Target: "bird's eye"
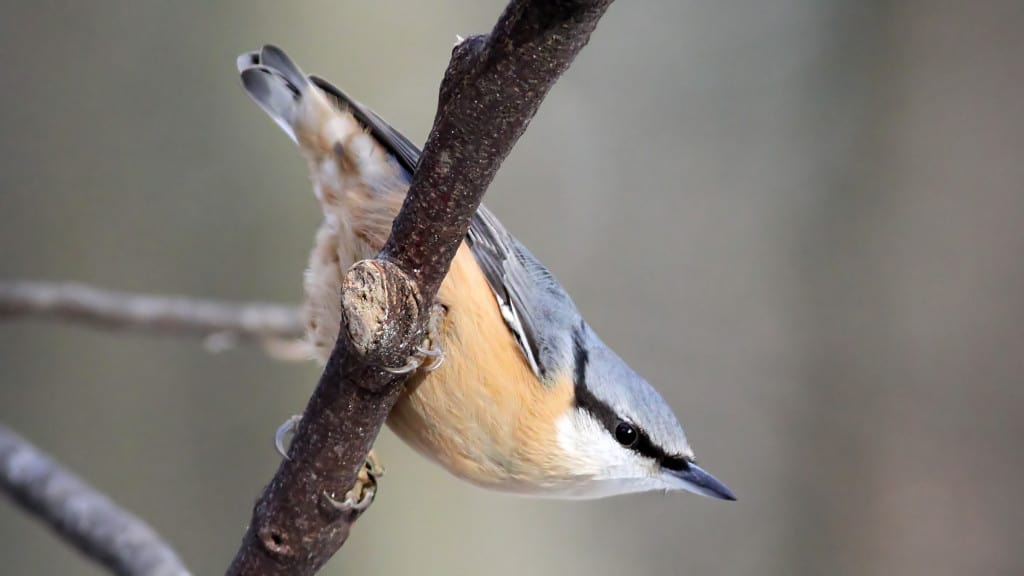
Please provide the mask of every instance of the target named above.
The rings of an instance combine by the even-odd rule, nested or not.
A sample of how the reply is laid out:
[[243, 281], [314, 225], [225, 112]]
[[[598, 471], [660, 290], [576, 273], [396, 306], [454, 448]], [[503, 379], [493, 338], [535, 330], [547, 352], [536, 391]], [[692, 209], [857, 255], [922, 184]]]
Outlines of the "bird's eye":
[[635, 445], [638, 439], [638, 434], [633, 426], [626, 422], [619, 422], [615, 429], [615, 439], [622, 445], [628, 447]]

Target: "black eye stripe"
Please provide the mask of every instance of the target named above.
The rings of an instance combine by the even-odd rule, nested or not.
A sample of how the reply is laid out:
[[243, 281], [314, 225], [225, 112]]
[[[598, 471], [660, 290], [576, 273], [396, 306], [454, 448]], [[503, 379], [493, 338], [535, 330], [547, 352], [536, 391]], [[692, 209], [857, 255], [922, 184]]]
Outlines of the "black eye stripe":
[[674, 456], [676, 457], [667, 457], [661, 461], [662, 466], [667, 469], [677, 471], [684, 471], [689, 469], [691, 462], [683, 457]]
[[[574, 351], [574, 385], [576, 406], [588, 412], [607, 429], [613, 438], [617, 438], [616, 431], [617, 427], [624, 422], [608, 405], [593, 395], [586, 385], [586, 371], [589, 361], [589, 355], [583, 344], [583, 326], [582, 322], [573, 333]], [[655, 460], [670, 470], [685, 470], [689, 465], [686, 459], [680, 456], [667, 454], [661, 447], [654, 444], [646, 432], [633, 422], [629, 422], [638, 437], [629, 447], [637, 453]]]
[[[589, 355], [585, 347], [583, 346], [582, 337], [583, 324], [582, 323], [575, 329], [573, 334], [574, 352], [574, 387], [577, 394], [577, 403], [579, 400], [579, 391], [586, 388], [585, 384], [586, 374], [586, 368], [589, 362]], [[585, 392], [589, 397], [589, 390]]]

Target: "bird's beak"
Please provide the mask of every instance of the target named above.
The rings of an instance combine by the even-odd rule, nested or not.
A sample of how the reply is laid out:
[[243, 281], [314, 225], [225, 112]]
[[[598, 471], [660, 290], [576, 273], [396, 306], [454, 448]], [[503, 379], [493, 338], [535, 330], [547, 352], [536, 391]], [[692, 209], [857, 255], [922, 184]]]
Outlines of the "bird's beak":
[[680, 481], [680, 488], [701, 495], [717, 499], [735, 501], [736, 497], [728, 487], [701, 468], [694, 464], [689, 464], [686, 469], [678, 470], [664, 469], [664, 472]]

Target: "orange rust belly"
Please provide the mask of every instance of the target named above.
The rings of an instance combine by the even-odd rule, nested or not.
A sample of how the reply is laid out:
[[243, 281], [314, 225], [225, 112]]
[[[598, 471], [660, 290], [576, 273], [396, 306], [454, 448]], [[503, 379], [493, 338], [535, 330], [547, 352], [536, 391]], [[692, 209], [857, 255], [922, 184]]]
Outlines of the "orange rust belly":
[[531, 371], [511, 333], [505, 325], [491, 289], [468, 247], [463, 243], [439, 292], [438, 300], [448, 308], [440, 342], [447, 360], [435, 371], [414, 377], [388, 419], [388, 426], [404, 441], [457, 476], [484, 487], [517, 492], [531, 489], [538, 484], [555, 484], [568, 476], [564, 460], [558, 457], [555, 422], [569, 407], [572, 401], [572, 386], [568, 377], [557, 379], [555, 384], [542, 384]]

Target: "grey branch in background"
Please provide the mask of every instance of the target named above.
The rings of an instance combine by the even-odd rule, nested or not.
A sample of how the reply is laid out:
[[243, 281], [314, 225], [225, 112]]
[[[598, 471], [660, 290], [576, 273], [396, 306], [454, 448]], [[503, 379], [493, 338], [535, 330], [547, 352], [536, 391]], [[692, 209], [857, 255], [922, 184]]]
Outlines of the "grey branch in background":
[[113, 573], [128, 576], [180, 576], [190, 574], [172, 548], [142, 520], [124, 510], [12, 431], [0, 424], [0, 488], [30, 513], [46, 522], [65, 539], [86, 555], [110, 569]]
[[144, 295], [104, 290], [76, 283], [59, 283], [32, 281], [0, 281], [0, 319], [7, 317], [30, 316], [85, 323], [100, 327], [144, 329], [152, 332], [204, 336], [225, 334], [251, 340], [279, 340], [300, 338], [303, 333], [303, 325], [296, 307], [265, 303], [249, 303], [237, 304], [173, 296]]

